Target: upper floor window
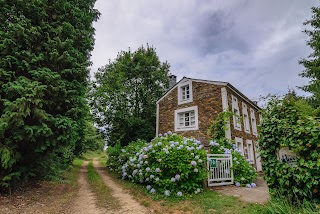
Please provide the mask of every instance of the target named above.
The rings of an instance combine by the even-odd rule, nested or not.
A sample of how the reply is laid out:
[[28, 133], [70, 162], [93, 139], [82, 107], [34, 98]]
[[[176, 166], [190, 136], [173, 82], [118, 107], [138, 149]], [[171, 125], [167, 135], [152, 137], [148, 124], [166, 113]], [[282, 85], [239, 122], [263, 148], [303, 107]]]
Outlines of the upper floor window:
[[242, 103], [242, 111], [243, 115], [244, 129], [246, 133], [250, 133], [250, 127], [249, 118], [247, 106], [245, 103]]
[[240, 114], [238, 103], [238, 99], [236, 97], [232, 96], [232, 112], [236, 115], [233, 115], [233, 117], [234, 129], [239, 130], [241, 131], [241, 127]]
[[188, 80], [188, 81], [183, 82], [178, 85], [178, 104], [182, 104], [186, 103], [191, 102], [193, 101], [192, 86], [192, 81]]
[[198, 130], [198, 110], [197, 106], [192, 106], [194, 107], [191, 107], [175, 110], [175, 131]]
[[255, 113], [253, 109], [250, 109], [251, 124], [252, 128], [253, 135], [256, 135], [257, 137], [257, 127]]

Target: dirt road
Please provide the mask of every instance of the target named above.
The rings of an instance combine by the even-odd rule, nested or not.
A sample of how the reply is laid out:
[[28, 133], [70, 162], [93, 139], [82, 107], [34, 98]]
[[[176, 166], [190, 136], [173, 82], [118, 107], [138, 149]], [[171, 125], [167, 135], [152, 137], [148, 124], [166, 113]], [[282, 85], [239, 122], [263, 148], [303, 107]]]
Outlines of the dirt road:
[[0, 214], [33, 214], [37, 213], [46, 214], [44, 213], [53, 214], [59, 213], [72, 214], [100, 214], [104, 213], [111, 214], [144, 214], [150, 212], [146, 207], [144, 207], [134, 200], [132, 196], [126, 192], [123, 188], [113, 181], [111, 177], [107, 174], [103, 168], [99, 166], [98, 162], [94, 159], [94, 167], [110, 190], [111, 196], [117, 198], [119, 201], [119, 207], [115, 210], [109, 210], [106, 208], [97, 206], [97, 199], [88, 182], [87, 177], [87, 169], [88, 161], [85, 161], [79, 172], [78, 183], [78, 189], [72, 188], [65, 184], [55, 184], [42, 182], [27, 188], [22, 191], [16, 192], [12, 195], [0, 196]]

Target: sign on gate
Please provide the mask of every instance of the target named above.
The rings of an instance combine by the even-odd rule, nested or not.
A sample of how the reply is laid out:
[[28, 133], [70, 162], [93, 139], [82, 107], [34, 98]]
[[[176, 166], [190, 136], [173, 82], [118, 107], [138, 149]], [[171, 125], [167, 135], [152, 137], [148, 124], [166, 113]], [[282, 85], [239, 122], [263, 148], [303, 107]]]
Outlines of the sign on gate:
[[217, 164], [216, 159], [211, 159], [211, 168], [216, 168], [217, 166]]
[[214, 186], [229, 185], [234, 183], [233, 179], [234, 179], [233, 175], [232, 164], [232, 155], [230, 154], [208, 154], [208, 159], [207, 163], [208, 169], [208, 186]]

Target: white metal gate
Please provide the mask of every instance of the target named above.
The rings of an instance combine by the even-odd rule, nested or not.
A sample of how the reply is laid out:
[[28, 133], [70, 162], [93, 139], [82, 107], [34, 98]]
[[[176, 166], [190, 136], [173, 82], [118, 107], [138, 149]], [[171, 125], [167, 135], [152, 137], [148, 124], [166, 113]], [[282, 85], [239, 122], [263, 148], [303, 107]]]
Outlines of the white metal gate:
[[234, 179], [232, 167], [232, 155], [230, 154], [208, 154], [207, 156], [208, 178], [208, 186], [214, 186], [229, 185], [234, 183]]

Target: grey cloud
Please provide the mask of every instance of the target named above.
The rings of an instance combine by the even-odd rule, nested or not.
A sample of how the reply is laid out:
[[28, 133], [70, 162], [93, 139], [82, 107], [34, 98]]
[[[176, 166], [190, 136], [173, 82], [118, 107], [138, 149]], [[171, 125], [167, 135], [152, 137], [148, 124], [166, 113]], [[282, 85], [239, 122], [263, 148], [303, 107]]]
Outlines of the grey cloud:
[[285, 93], [288, 87], [305, 84], [309, 81], [298, 76], [303, 69], [298, 63], [299, 58], [307, 56], [311, 51], [306, 45], [307, 37], [300, 32], [305, 28], [302, 23], [311, 16], [310, 6], [317, 5], [318, 1], [285, 0], [279, 1], [275, 0], [265, 1], [243, 0], [181, 0], [133, 1], [125, 0], [113, 1], [97, 0], [96, 7], [102, 14], [101, 19], [94, 25], [96, 29], [96, 44], [91, 58], [93, 62], [92, 73], [100, 67], [106, 64], [109, 59], [114, 59], [119, 51], [126, 50], [130, 47], [134, 50], [144, 44], [148, 43], [155, 46], [161, 61], [168, 61], [171, 65], [171, 72], [175, 74], [180, 78], [184, 76], [214, 80], [228, 81], [249, 97], [255, 98], [270, 93]]

